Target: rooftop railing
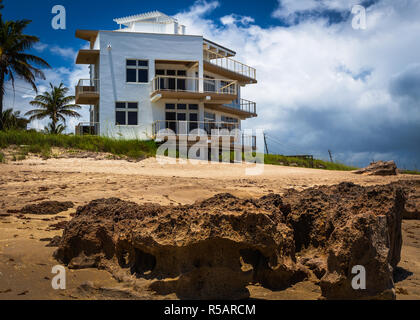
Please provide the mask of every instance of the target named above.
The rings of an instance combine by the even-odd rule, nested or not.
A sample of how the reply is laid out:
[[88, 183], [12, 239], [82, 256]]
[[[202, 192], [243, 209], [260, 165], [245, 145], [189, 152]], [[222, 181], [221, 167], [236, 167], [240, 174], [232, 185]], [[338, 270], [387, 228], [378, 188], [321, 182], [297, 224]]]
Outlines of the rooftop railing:
[[216, 52], [212, 51], [208, 49], [204, 49], [204, 54], [203, 56], [204, 60], [221, 68], [223, 68], [229, 71], [236, 73], [254, 80], [256, 80], [256, 69], [249, 66], [233, 59], [229, 57], [224, 56]]

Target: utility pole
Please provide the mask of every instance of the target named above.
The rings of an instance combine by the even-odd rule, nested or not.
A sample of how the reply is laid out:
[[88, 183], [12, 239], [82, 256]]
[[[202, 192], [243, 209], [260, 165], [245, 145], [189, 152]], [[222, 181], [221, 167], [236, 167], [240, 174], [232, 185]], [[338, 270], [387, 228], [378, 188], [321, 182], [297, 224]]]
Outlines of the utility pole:
[[331, 150], [328, 150], [329, 156], [332, 164], [334, 162], [333, 159]]
[[265, 131], [263, 134], [264, 136], [264, 140], [266, 153], [268, 156], [269, 152], [267, 143]]

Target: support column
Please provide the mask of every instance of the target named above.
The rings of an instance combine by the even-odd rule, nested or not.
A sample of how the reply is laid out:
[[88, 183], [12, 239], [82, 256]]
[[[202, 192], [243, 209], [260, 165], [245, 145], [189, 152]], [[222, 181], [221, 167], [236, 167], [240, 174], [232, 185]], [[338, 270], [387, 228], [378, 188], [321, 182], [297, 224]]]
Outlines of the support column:
[[198, 65], [198, 69], [199, 83], [199, 92], [204, 92], [204, 79], [203, 81], [204, 75], [203, 60], [201, 60]]

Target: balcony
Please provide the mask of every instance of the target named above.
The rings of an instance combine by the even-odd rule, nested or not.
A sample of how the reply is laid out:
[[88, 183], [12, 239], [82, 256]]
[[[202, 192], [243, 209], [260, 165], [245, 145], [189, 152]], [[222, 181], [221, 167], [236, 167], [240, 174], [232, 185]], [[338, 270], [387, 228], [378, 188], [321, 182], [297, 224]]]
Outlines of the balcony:
[[75, 99], [76, 104], [89, 105], [96, 105], [99, 101], [99, 80], [95, 79], [80, 79], [76, 87], [75, 93]]
[[75, 134], [79, 136], [90, 135], [99, 135], [99, 123], [97, 122], [80, 122], [75, 128]]
[[[239, 130], [238, 123], [204, 121], [195, 122], [193, 121], [155, 121], [152, 126], [152, 131], [153, 139], [159, 141], [163, 141], [167, 140], [169, 136], [175, 135], [176, 138], [174, 142], [185, 141], [189, 146], [193, 145], [197, 146], [198, 142], [194, 139], [187, 139], [191, 136], [197, 136], [204, 137], [204, 139], [200, 139], [200, 143], [205, 147], [212, 147], [212, 142], [213, 138], [219, 138], [219, 147], [224, 147], [224, 139], [229, 139], [229, 144], [228, 149], [237, 148], [244, 151], [250, 149], [255, 150], [256, 146], [256, 136], [245, 134]], [[192, 130], [202, 129], [200, 131], [196, 131], [192, 135]]]
[[83, 50], [79, 50], [79, 51], [76, 58], [76, 64], [96, 64], [99, 58], [100, 52], [99, 50], [89, 50], [81, 49]]
[[237, 123], [202, 121], [195, 122], [193, 121], [169, 121], [161, 120], [153, 123], [153, 136], [155, 137], [162, 136], [166, 134], [168, 129], [172, 130], [177, 136], [188, 136], [192, 130], [200, 129], [204, 131], [201, 131], [209, 136], [215, 135], [221, 137], [224, 136], [231, 136], [230, 132], [233, 130], [239, 128]]
[[205, 107], [208, 109], [216, 110], [228, 113], [237, 115], [243, 120], [248, 118], [257, 117], [256, 108], [256, 103], [245, 99], [240, 99], [239, 101], [235, 101], [229, 104], [221, 104], [205, 103]]
[[[205, 79], [193, 77], [167, 76], [156, 76], [152, 81], [152, 87], [151, 100], [154, 102], [162, 98], [175, 99], [205, 99], [208, 101], [216, 101], [219, 103], [230, 103], [237, 98], [238, 90], [238, 81], [222, 79]], [[203, 82], [203, 90], [200, 90], [200, 82]]]
[[204, 62], [204, 69], [214, 73], [219, 74], [238, 81], [242, 83], [257, 83], [256, 76], [256, 69], [246, 65], [231, 58], [223, 55], [217, 52], [204, 48], [203, 56]]

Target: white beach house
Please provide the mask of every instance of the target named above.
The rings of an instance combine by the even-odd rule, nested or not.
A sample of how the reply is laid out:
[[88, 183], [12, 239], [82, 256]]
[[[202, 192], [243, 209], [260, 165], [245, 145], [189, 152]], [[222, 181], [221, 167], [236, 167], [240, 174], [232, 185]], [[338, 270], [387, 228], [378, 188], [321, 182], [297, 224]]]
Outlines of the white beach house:
[[210, 134], [211, 130], [241, 128], [241, 121], [257, 116], [256, 103], [243, 99], [241, 95], [241, 87], [257, 82], [255, 69], [233, 59], [235, 52], [200, 36], [188, 35], [185, 26], [179, 24], [177, 20], [159, 12], [155, 11], [147, 13], [113, 20], [120, 25], [119, 31], [76, 30], [76, 37], [90, 42], [90, 48], [78, 51], [76, 63], [90, 65], [90, 79], [81, 79], [76, 87], [76, 104], [90, 105], [90, 122], [79, 124], [76, 128], [76, 134], [92, 134], [120, 138], [156, 139], [159, 130], [170, 128], [179, 136], [194, 129], [202, 129]]

